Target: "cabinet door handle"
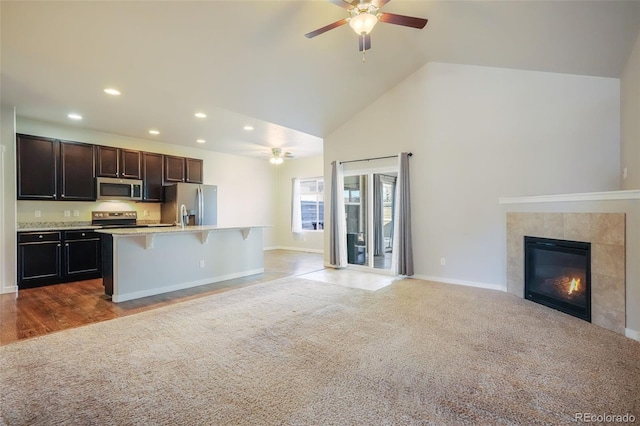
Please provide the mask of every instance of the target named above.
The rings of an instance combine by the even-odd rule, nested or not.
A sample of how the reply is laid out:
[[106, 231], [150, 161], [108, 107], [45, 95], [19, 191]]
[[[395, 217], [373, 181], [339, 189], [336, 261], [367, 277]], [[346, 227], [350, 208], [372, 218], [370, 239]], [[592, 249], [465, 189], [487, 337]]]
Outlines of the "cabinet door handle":
[[64, 198], [66, 196], [63, 194], [61, 194], [61, 198]]
[[41, 239], [43, 238], [43, 235], [39, 235], [38, 238]]
[[68, 247], [69, 245], [69, 243], [65, 243], [65, 246]]
[[57, 244], [57, 247], [61, 247], [61, 244]]

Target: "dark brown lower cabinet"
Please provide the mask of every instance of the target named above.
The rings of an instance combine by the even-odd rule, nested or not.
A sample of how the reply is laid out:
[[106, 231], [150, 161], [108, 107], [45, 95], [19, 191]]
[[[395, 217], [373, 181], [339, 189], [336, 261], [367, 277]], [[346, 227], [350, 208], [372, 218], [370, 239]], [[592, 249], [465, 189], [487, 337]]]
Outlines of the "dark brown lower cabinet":
[[60, 232], [43, 232], [41, 233], [18, 233], [18, 285], [20, 289], [33, 287], [37, 287], [62, 281], [62, 245]]
[[73, 231], [25, 232], [18, 233], [18, 288], [22, 289], [102, 277], [100, 235], [90, 230]]
[[65, 231], [64, 255], [64, 276], [71, 278], [86, 279], [100, 276], [101, 267], [101, 255], [100, 234], [89, 231]]

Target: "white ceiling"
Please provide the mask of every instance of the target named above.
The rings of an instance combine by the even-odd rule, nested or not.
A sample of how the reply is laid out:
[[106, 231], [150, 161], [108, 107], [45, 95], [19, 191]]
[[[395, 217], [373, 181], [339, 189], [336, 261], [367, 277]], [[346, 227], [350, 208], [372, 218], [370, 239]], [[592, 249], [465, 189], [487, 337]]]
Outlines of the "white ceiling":
[[[1, 102], [16, 107], [19, 116], [123, 135], [250, 156], [264, 155], [272, 145], [282, 147], [299, 157], [322, 153], [322, 138], [426, 63], [434, 61], [619, 78], [640, 29], [640, 1], [390, 1], [382, 11], [430, 19], [424, 31], [381, 23], [372, 31], [372, 47], [362, 64], [355, 33], [346, 25], [309, 40], [303, 34], [345, 17], [347, 11], [326, 1], [90, 1], [4, 1], [0, 2], [1, 24]], [[103, 94], [104, 87], [117, 87], [123, 94], [116, 98]], [[82, 113], [84, 120], [71, 123], [66, 116], [70, 112]], [[193, 117], [198, 110], [209, 114], [205, 120]], [[161, 130], [159, 137], [147, 134], [150, 128]], [[250, 133], [241, 128], [248, 123], [256, 128]], [[195, 142], [199, 137], [208, 141], [202, 146]]]

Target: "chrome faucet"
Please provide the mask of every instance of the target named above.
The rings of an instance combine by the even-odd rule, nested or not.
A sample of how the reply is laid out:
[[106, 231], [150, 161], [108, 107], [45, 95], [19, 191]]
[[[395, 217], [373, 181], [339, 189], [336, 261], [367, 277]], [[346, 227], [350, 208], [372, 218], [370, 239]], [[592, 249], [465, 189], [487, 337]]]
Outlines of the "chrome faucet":
[[180, 208], [181, 222], [181, 226], [183, 227], [187, 226], [188, 222], [188, 215], [186, 206], [183, 203]]

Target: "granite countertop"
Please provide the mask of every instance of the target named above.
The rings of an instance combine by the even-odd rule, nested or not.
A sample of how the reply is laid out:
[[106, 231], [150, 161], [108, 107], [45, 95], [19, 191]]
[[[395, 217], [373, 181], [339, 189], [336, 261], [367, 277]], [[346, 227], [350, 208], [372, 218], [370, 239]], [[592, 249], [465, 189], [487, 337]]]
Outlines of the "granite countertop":
[[238, 225], [228, 226], [211, 225], [207, 226], [188, 226], [184, 227], [180, 226], [164, 227], [129, 228], [101, 229], [96, 232], [110, 234], [116, 236], [130, 236], [156, 234], [183, 233], [186, 232], [197, 232], [221, 230], [238, 230], [256, 228], [263, 228], [270, 227], [270, 225], [256, 225], [236, 226]]
[[91, 229], [98, 229], [98, 226], [92, 226], [90, 222], [27, 222], [17, 223], [17, 232], [27, 232], [50, 231], [68, 230]]
[[[91, 222], [75, 221], [77, 222], [21, 222], [17, 223], [17, 232], [29, 232], [52, 231], [79, 230], [89, 229], [92, 230], [103, 229], [99, 226], [91, 225]], [[146, 223], [142, 221], [140, 223], [151, 227], [154, 223]]]

